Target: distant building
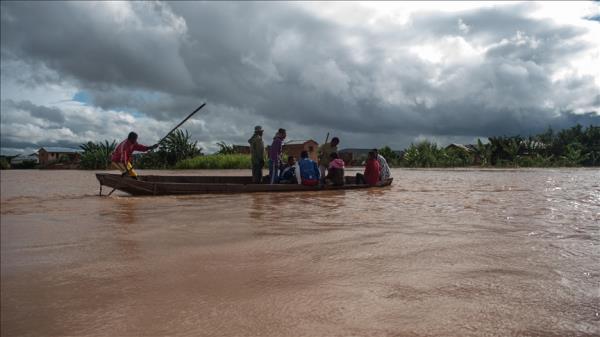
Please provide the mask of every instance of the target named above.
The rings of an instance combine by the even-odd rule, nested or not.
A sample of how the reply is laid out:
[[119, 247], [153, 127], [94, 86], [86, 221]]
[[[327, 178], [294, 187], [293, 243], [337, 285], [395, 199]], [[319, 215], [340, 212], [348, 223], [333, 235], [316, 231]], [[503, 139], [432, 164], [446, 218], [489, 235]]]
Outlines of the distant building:
[[347, 166], [358, 166], [362, 165], [364, 161], [366, 161], [368, 154], [372, 149], [356, 148], [346, 148], [338, 151], [339, 156], [344, 161]]
[[[287, 155], [296, 157], [296, 159], [300, 158], [301, 151], [307, 151], [310, 159], [317, 161], [317, 154], [319, 144], [315, 141], [310, 139], [308, 140], [291, 140], [287, 142], [283, 145], [283, 152]], [[266, 147], [267, 154], [270, 148], [270, 145]], [[282, 158], [283, 160], [287, 160], [287, 158]]]
[[315, 141], [311, 139], [307, 140], [291, 140], [285, 143], [283, 147], [284, 152], [289, 155], [294, 156], [298, 159], [302, 151], [307, 151], [310, 159], [316, 161], [318, 155], [317, 153], [319, 144]]
[[43, 167], [47, 167], [51, 165], [60, 164], [64, 164], [70, 167], [78, 164], [81, 158], [81, 154], [82, 150], [69, 148], [57, 147], [41, 147], [38, 151], [39, 164]]
[[469, 144], [461, 144], [453, 143], [448, 145], [445, 149], [448, 150], [452, 150], [452, 149], [463, 152], [470, 156], [472, 159], [471, 165], [477, 165], [481, 164], [481, 158], [479, 154], [475, 145]]
[[453, 143], [446, 146], [446, 149], [450, 149], [454, 148], [455, 149], [459, 149], [464, 151], [468, 153], [474, 153], [476, 152], [476, 148], [475, 145], [469, 144], [461, 144]]
[[244, 145], [232, 145], [234, 153], [243, 154], [250, 154], [251, 152], [250, 146]]
[[13, 165], [19, 165], [24, 163], [25, 162], [31, 162], [37, 164], [39, 163], [38, 153], [31, 153], [33, 154], [25, 155], [18, 155], [14, 157], [10, 160], [10, 164]]

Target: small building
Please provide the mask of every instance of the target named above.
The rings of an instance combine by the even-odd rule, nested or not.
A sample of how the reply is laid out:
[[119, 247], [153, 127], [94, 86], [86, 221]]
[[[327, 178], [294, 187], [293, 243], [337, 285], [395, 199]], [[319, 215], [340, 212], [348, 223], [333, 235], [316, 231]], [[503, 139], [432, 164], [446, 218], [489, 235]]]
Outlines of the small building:
[[448, 150], [459, 151], [463, 153], [471, 158], [471, 162], [468, 164], [475, 165], [480, 165], [481, 163], [481, 159], [480, 155], [477, 150], [476, 146], [471, 144], [461, 144], [453, 143], [448, 145], [445, 149]]
[[41, 147], [38, 151], [39, 164], [44, 167], [47, 167], [48, 165], [60, 163], [69, 164], [78, 164], [81, 158], [81, 154], [82, 150], [69, 148], [59, 147]]
[[367, 160], [368, 154], [372, 149], [350, 148], [346, 148], [338, 151], [339, 156], [345, 162], [346, 166], [360, 166]]
[[250, 146], [244, 145], [232, 145], [234, 153], [241, 154], [251, 154], [251, 151]]
[[39, 163], [38, 153], [31, 153], [33, 154], [25, 155], [18, 155], [14, 157], [10, 160], [10, 164], [12, 165], [16, 165], [21, 164], [25, 162], [31, 162], [37, 164]]
[[473, 145], [469, 144], [463, 145], [465, 144], [461, 144], [453, 143], [446, 146], [447, 151], [449, 149], [458, 149], [464, 151], [468, 153], [472, 153], [476, 152], [476, 147]]
[[317, 161], [318, 151], [318, 144], [315, 140], [310, 139], [308, 140], [291, 140], [285, 143], [283, 147], [283, 152], [287, 154], [296, 157], [298, 160], [302, 151], [307, 151], [310, 159]]
[[[287, 142], [283, 145], [283, 152], [288, 156], [293, 156], [299, 159], [302, 151], [307, 151], [310, 159], [317, 161], [318, 151], [318, 143], [311, 139], [307, 140], [291, 140]], [[270, 145], [266, 146], [267, 154], [270, 149]], [[283, 160], [287, 160], [287, 158], [282, 158]]]

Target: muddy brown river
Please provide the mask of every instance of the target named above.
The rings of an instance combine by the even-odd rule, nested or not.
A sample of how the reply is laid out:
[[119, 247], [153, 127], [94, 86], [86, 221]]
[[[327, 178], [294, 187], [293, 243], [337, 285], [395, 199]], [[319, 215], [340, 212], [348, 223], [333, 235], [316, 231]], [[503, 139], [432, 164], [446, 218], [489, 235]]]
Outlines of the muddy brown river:
[[[116, 193], [109, 197], [100, 197], [93, 171], [1, 171], [1, 336], [29, 336], [600, 336], [600, 170], [587, 169], [439, 170], [394, 169], [395, 184], [387, 189], [267, 194], [134, 197]], [[142, 174], [250, 174], [245, 171], [142, 172]]]

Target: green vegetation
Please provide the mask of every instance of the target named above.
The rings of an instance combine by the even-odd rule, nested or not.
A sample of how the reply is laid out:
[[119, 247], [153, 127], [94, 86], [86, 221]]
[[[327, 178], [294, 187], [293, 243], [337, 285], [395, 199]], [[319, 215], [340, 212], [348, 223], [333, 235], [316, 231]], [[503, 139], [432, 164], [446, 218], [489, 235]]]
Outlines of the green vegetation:
[[[541, 134], [525, 138], [520, 136], [504, 137], [490, 137], [485, 145], [480, 139], [470, 148], [464, 149], [457, 147], [440, 148], [437, 144], [427, 141], [412, 144], [405, 150], [402, 158], [389, 161], [392, 166], [417, 167], [461, 167], [474, 165], [502, 167], [553, 167], [576, 166], [600, 166], [600, 126], [590, 126], [584, 129], [580, 124], [571, 128], [555, 133], [550, 129]], [[392, 151], [386, 147], [380, 150], [384, 157]]]
[[219, 147], [219, 151], [218, 149], [217, 154], [223, 154], [221, 155], [231, 154], [235, 154], [236, 152], [235, 148], [232, 143], [230, 146], [223, 141], [220, 142], [218, 142], [217, 145]]
[[18, 164], [12, 165], [10, 166], [14, 169], [34, 169], [38, 168], [38, 164], [33, 160], [26, 160]]
[[[473, 166], [496, 167], [553, 167], [576, 166], [600, 166], [600, 126], [590, 126], [586, 128], [578, 125], [555, 133], [551, 128], [541, 134], [528, 137], [514, 136], [490, 137], [486, 143], [478, 139], [476, 144], [466, 146], [452, 146], [444, 148], [433, 142], [425, 141], [410, 145], [401, 156], [387, 145], [379, 150], [391, 166], [398, 167], [458, 167]], [[160, 169], [168, 168], [185, 169], [251, 169], [251, 155], [236, 153], [236, 147], [223, 142], [216, 143], [219, 149], [214, 155], [203, 155], [196, 142], [192, 141], [190, 134], [186, 131], [177, 130], [164, 141], [157, 150], [136, 156], [133, 163], [135, 168]], [[106, 169], [110, 163], [110, 156], [117, 143], [105, 141], [97, 143], [89, 142], [80, 146], [84, 150], [81, 161], [81, 167], [87, 169]], [[0, 164], [3, 169], [9, 164], [4, 159]]]
[[247, 154], [214, 154], [210, 155], [198, 156], [178, 162], [175, 168], [180, 169], [251, 169], [251, 157]]
[[[401, 157], [388, 146], [383, 146], [385, 147], [378, 149], [379, 154], [383, 156], [387, 161], [390, 166], [399, 166], [401, 161]], [[366, 159], [366, 155], [364, 159], [365, 161]]]
[[80, 147], [83, 151], [81, 158], [80, 167], [86, 169], [107, 169], [110, 164], [110, 157], [112, 153], [116, 147], [116, 140], [111, 142], [107, 141], [95, 143], [90, 141], [90, 142], [80, 145]]
[[458, 148], [443, 148], [434, 143], [427, 141], [423, 141], [416, 144], [411, 144], [409, 148], [405, 150], [403, 158], [399, 163], [401, 166], [412, 167], [459, 167], [468, 166], [472, 164], [474, 160], [473, 154], [465, 150]]
[[0, 158], [0, 169], [4, 170], [5, 169], [10, 169], [10, 165], [9, 161], [5, 158]]
[[160, 169], [171, 168], [181, 161], [201, 155], [201, 151], [202, 149], [197, 146], [197, 142], [191, 140], [191, 136], [188, 131], [176, 130], [161, 143], [157, 151], [147, 152], [148, 153], [136, 157], [133, 163], [134, 167], [150, 169]]

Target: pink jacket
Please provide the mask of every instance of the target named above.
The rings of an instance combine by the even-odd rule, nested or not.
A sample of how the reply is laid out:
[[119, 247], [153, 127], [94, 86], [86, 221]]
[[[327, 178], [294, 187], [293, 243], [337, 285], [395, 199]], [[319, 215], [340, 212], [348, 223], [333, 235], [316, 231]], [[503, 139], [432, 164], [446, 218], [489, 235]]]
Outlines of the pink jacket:
[[112, 155], [111, 159], [113, 162], [126, 163], [131, 161], [131, 156], [134, 151], [139, 151], [144, 152], [150, 150], [147, 146], [140, 144], [136, 143], [132, 143], [126, 139], [118, 145]]
[[345, 164], [343, 160], [339, 158], [332, 160], [329, 165], [329, 168], [342, 169], [345, 167]]

